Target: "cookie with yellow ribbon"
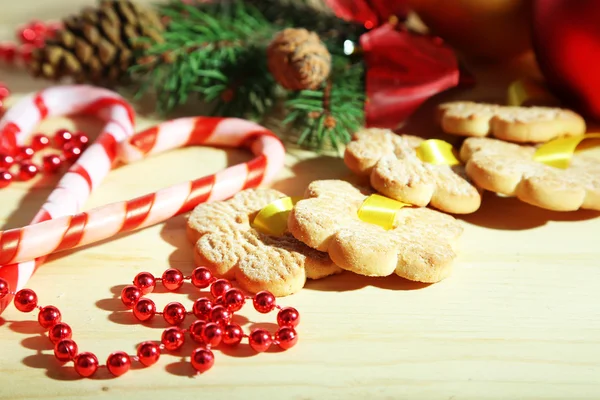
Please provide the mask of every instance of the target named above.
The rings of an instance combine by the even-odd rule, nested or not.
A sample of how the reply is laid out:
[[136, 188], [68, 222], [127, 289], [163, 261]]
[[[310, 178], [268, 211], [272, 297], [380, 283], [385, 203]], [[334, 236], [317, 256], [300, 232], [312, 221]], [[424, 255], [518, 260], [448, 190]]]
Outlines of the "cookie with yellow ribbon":
[[344, 269], [366, 276], [388, 276], [394, 273], [409, 280], [430, 283], [437, 282], [449, 276], [456, 256], [453, 246], [463, 231], [462, 225], [452, 216], [427, 208], [409, 206], [394, 200], [373, 193], [371, 189], [360, 188], [342, 180], [324, 180], [312, 182], [307, 189], [303, 200], [298, 201], [289, 214], [288, 229], [297, 239], [316, 250], [328, 253], [334, 263]]
[[196, 265], [208, 267], [218, 277], [237, 280], [242, 288], [253, 293], [263, 290], [269, 290], [276, 296], [285, 296], [298, 292], [304, 285], [307, 279], [319, 279], [340, 272], [340, 268], [335, 265], [327, 254], [311, 248], [294, 238], [287, 230], [287, 216], [293, 200], [274, 189], [249, 189], [238, 193], [229, 200], [198, 205], [189, 216], [187, 226], [188, 237], [194, 245], [194, 260]]
[[442, 103], [438, 108], [437, 119], [443, 131], [447, 133], [461, 136], [478, 137], [492, 136], [507, 141], [521, 143], [542, 143], [563, 136], [574, 136], [583, 134], [586, 130], [585, 120], [578, 114], [570, 110], [552, 107], [530, 107], [510, 106], [464, 101]]
[[481, 205], [481, 192], [465, 175], [464, 167], [454, 155], [451, 144], [437, 140], [428, 140], [408, 135], [398, 135], [386, 129], [371, 128], [362, 130], [354, 134], [352, 141], [347, 145], [344, 156], [345, 165], [356, 174], [369, 177], [371, 186], [381, 194], [399, 201], [422, 207], [430, 205], [442, 211], [458, 214], [474, 213]]
[[599, 140], [600, 135], [588, 135], [576, 137], [557, 139], [538, 147], [509, 143], [489, 138], [467, 138], [460, 149], [460, 157], [466, 164], [466, 173], [483, 189], [509, 196], [514, 196], [527, 203], [546, 209], [558, 211], [572, 211], [582, 209], [600, 210], [600, 157], [592, 153], [574, 153], [577, 147], [584, 139]]

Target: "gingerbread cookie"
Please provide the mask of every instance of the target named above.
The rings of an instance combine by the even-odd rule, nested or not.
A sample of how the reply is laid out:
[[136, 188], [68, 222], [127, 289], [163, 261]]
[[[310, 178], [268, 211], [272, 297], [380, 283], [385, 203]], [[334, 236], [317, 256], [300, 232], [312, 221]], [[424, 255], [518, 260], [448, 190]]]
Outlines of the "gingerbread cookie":
[[466, 173], [483, 189], [509, 196], [514, 196], [527, 203], [546, 209], [558, 211], [572, 211], [580, 208], [587, 209], [600, 210], [600, 158], [590, 155], [576, 154], [572, 157], [569, 167], [565, 169], [554, 168], [534, 160], [535, 147], [515, 144], [488, 138], [468, 138], [463, 144], [459, 155], [466, 164]]
[[399, 210], [396, 214], [393, 227], [388, 230], [360, 219], [358, 213], [361, 206], [372, 192], [368, 189], [360, 189], [347, 182], [338, 180], [324, 180], [311, 183], [305, 193], [305, 199], [299, 201], [289, 215], [288, 229], [296, 238], [311, 247], [320, 251], [327, 252], [333, 261], [342, 268], [365, 276], [388, 276], [395, 272], [400, 276], [411, 280], [423, 282], [437, 282], [450, 275], [452, 263], [456, 256], [452, 246], [456, 239], [462, 234], [463, 228], [452, 216], [427, 208], [405, 207]]
[[346, 147], [344, 160], [349, 169], [358, 175], [369, 176], [371, 185], [374, 189], [388, 197], [410, 204], [423, 207], [430, 204], [434, 207], [445, 212], [462, 214], [475, 212], [481, 206], [481, 192], [466, 177], [463, 165], [435, 165], [421, 161], [417, 154], [417, 149], [424, 139], [408, 135], [399, 136], [389, 130], [373, 128], [362, 130], [354, 134], [353, 139]]
[[331, 260], [327, 254], [310, 248], [296, 239], [288, 232], [280, 236], [271, 236], [263, 233], [252, 227], [253, 218], [263, 207], [276, 200], [287, 196], [277, 191], [269, 189], [250, 189], [239, 193], [227, 201], [202, 204], [195, 208], [188, 219], [187, 230], [190, 241], [195, 244], [194, 258], [196, 265], [209, 267], [215, 276], [237, 280], [242, 288], [253, 293], [263, 290], [269, 290], [276, 296], [286, 296], [297, 292], [303, 287], [307, 279], [319, 279], [342, 271]]
[[438, 120], [443, 130], [447, 133], [463, 136], [482, 137], [491, 135], [503, 140], [521, 143], [542, 143], [561, 136], [581, 135], [587, 130], [585, 120], [579, 115], [572, 111], [560, 108], [540, 107], [527, 107], [507, 106], [470, 102], [448, 102], [440, 105], [438, 109]]

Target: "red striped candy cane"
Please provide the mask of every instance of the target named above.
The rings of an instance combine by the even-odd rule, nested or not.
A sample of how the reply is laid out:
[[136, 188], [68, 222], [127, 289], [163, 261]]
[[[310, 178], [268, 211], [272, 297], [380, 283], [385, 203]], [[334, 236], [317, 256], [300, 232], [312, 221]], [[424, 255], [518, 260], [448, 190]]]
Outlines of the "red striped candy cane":
[[[282, 143], [273, 133], [257, 124], [242, 119], [197, 117], [180, 119], [164, 123], [135, 135], [119, 145], [119, 159], [125, 162], [134, 162], [147, 156], [182, 146], [197, 145], [248, 147], [256, 157], [251, 161], [233, 166], [199, 179], [178, 184], [132, 200], [110, 204], [80, 214], [50, 220], [11, 231], [2, 232], [2, 236], [9, 233], [17, 239], [0, 248], [0, 263], [17, 262], [93, 243], [119, 234], [153, 225], [176, 215], [190, 210], [200, 203], [227, 199], [241, 190], [258, 186], [271, 181], [284, 164], [285, 151]], [[0, 246], [4, 243], [0, 237]]]
[[[0, 152], [13, 154], [37, 125], [44, 119], [48, 117], [66, 115], [92, 115], [105, 121], [101, 134], [82, 154], [76, 163], [66, 172], [32, 221], [33, 224], [78, 213], [94, 188], [98, 186], [110, 170], [116, 157], [117, 143], [131, 136], [134, 132], [134, 112], [130, 105], [117, 94], [108, 90], [85, 85], [71, 85], [49, 88], [24, 98], [9, 110], [0, 121]], [[40, 265], [45, 261], [46, 254], [40, 254], [36, 259], [30, 258], [19, 263], [13, 256], [15, 246], [22, 238], [18, 229], [0, 232], [0, 276], [8, 281], [10, 286], [18, 290], [22, 288]], [[0, 303], [0, 314], [11, 301], [11, 296], [6, 296]]]

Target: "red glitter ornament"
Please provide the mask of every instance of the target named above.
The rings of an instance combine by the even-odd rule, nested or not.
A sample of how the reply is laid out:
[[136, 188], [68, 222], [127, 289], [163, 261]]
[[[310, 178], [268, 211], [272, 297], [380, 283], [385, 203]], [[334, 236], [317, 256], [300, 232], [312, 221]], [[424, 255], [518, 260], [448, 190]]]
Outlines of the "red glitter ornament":
[[186, 316], [186, 312], [185, 308], [181, 303], [177, 302], [172, 302], [167, 304], [164, 308], [163, 313], [163, 317], [168, 324], [173, 325], [180, 325], [184, 320]]
[[78, 351], [78, 346], [73, 340], [69, 339], [63, 339], [55, 344], [54, 353], [57, 360], [61, 362], [67, 362], [72, 360], [77, 355]]
[[49, 329], [61, 321], [61, 314], [57, 307], [51, 306], [44, 306], [39, 312], [38, 317], [38, 321], [41, 326], [45, 329]]
[[282, 349], [286, 350], [296, 345], [298, 338], [296, 331], [290, 327], [282, 327], [276, 332], [275, 336], [275, 340]]
[[29, 289], [23, 289], [18, 291], [15, 296], [13, 301], [15, 306], [19, 311], [24, 312], [30, 312], [36, 308], [37, 306], [38, 299], [36, 294], [33, 290]]
[[6, 187], [12, 182], [13, 178], [12, 174], [9, 172], [5, 170], [0, 170], [0, 188], [4, 188]]
[[182, 286], [184, 277], [182, 272], [178, 269], [170, 268], [165, 271], [162, 276], [162, 283], [165, 288], [170, 291], [174, 291], [178, 289]]
[[131, 366], [131, 362], [130, 357], [126, 353], [121, 351], [117, 351], [109, 355], [107, 359], [106, 364], [107, 368], [111, 374], [118, 377], [124, 374], [129, 370]]
[[197, 318], [204, 320], [208, 320], [213, 306], [211, 301], [207, 298], [203, 297], [198, 299], [194, 302], [192, 311]]
[[131, 285], [124, 287], [121, 293], [121, 299], [124, 305], [129, 309], [133, 308], [140, 298], [142, 294], [141, 290], [138, 287]]
[[275, 308], [276, 302], [275, 296], [271, 293], [267, 291], [261, 291], [254, 296], [253, 301], [254, 308], [261, 313], [267, 313], [271, 311]]
[[146, 272], [140, 272], [134, 277], [133, 284], [141, 290], [142, 295], [144, 295], [152, 292], [155, 288], [156, 283], [155, 278], [152, 273]]
[[249, 346], [257, 352], [264, 352], [268, 350], [271, 345], [273, 340], [270, 333], [264, 329], [255, 329], [249, 336]]
[[77, 355], [74, 359], [74, 366], [75, 370], [80, 376], [85, 377], [89, 377], [93, 375], [97, 371], [99, 364], [97, 357], [92, 353], [88, 352], [84, 352]]
[[150, 341], [141, 343], [138, 347], [137, 352], [137, 356], [141, 364], [148, 367], [154, 364], [159, 360], [160, 356], [160, 350], [159, 345]]
[[205, 288], [209, 286], [213, 279], [212, 274], [208, 268], [204, 267], [197, 267], [192, 273], [191, 277], [191, 281], [194, 286], [198, 288]]
[[214, 364], [214, 354], [210, 350], [203, 348], [198, 348], [193, 351], [191, 358], [191, 363], [194, 369], [195, 369], [201, 373], [208, 371]]
[[277, 317], [277, 322], [280, 327], [284, 327], [285, 326], [294, 328], [299, 325], [300, 320], [300, 316], [297, 310], [291, 307], [286, 307], [279, 311]]
[[173, 327], [165, 329], [161, 337], [161, 342], [167, 350], [171, 351], [175, 351], [179, 349], [184, 344], [185, 340], [185, 336], [183, 331], [178, 328]]
[[151, 320], [155, 316], [156, 312], [156, 307], [155, 303], [151, 300], [146, 298], [142, 298], [133, 306], [133, 313], [136, 318], [141, 321], [144, 322]]
[[240, 343], [243, 339], [244, 335], [242, 328], [237, 324], [229, 324], [223, 328], [223, 333], [222, 342], [227, 345], [236, 345]]
[[18, 177], [20, 181], [28, 181], [32, 179], [37, 175], [39, 171], [37, 166], [35, 164], [28, 162], [24, 162], [19, 165], [19, 168]]
[[48, 335], [51, 342], [55, 344], [62, 340], [67, 339], [72, 339], [72, 331], [71, 327], [67, 324], [63, 322], [60, 322], [56, 324], [49, 330]]

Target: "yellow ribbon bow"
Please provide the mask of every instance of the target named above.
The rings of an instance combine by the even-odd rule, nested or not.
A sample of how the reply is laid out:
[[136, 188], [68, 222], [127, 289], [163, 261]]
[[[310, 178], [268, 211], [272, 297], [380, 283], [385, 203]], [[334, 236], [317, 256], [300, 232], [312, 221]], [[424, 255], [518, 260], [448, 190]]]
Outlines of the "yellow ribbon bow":
[[558, 106], [559, 102], [557, 98], [552, 95], [545, 87], [543, 84], [530, 79], [520, 79], [511, 83], [508, 88], [507, 97], [507, 103], [511, 106], [522, 106], [527, 104], [531, 104], [547, 106]]
[[586, 134], [575, 136], [555, 139], [539, 147], [534, 154], [534, 160], [556, 168], [567, 169], [572, 158], [578, 146], [585, 140], [600, 139], [600, 134]]
[[358, 217], [365, 222], [375, 224], [380, 226], [386, 230], [393, 229], [397, 211], [404, 207], [410, 205], [377, 194], [373, 194], [366, 199], [358, 210]]
[[437, 139], [431, 139], [423, 141], [416, 149], [416, 152], [419, 159], [424, 162], [436, 165], [447, 165], [451, 166], [460, 164], [460, 161], [455, 156], [453, 147], [450, 143]]
[[287, 223], [289, 214], [293, 207], [301, 198], [299, 197], [284, 197], [273, 202], [262, 208], [253, 220], [253, 227], [263, 233], [275, 236], [282, 236], [287, 229], [288, 223]]

